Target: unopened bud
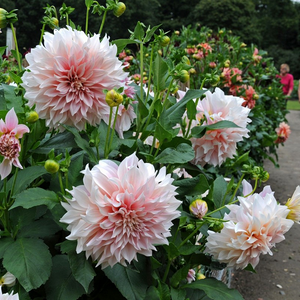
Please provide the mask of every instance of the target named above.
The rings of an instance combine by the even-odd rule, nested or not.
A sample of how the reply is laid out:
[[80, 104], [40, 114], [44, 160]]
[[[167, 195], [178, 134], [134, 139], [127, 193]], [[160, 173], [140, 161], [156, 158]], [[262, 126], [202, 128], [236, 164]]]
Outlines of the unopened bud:
[[122, 2], [118, 2], [116, 5], [116, 6], [113, 11], [113, 12], [116, 17], [120, 17], [125, 11], [126, 9], [126, 5]]
[[254, 94], [253, 97], [254, 100], [258, 100], [259, 99], [259, 95], [258, 94]]
[[205, 215], [207, 213], [208, 209], [207, 203], [203, 200], [199, 199], [197, 199], [190, 204], [189, 209], [191, 213], [199, 219], [202, 219]]
[[214, 62], [210, 62], [209, 65], [209, 67], [213, 69], [214, 68], [216, 68], [216, 63]]
[[54, 160], [50, 159], [46, 161], [44, 166], [47, 171], [52, 174], [53, 174], [59, 171], [59, 167], [60, 167], [59, 163]]
[[174, 34], [178, 36], [180, 35], [180, 31], [176, 30], [178, 31], [174, 31]]
[[159, 41], [160, 46], [162, 47], [166, 47], [170, 42], [170, 38], [167, 36], [162, 36]]
[[215, 221], [212, 225], [213, 226], [208, 227], [213, 231], [215, 232], [219, 232], [223, 229], [224, 225], [223, 222], [219, 221]]
[[107, 103], [110, 107], [114, 107], [117, 106], [123, 102], [123, 96], [115, 91], [116, 90], [111, 90], [107, 92], [106, 97], [105, 99]]
[[29, 111], [31, 112], [26, 112], [26, 121], [29, 123], [35, 123], [39, 118], [39, 116], [37, 112], [35, 111]]
[[58, 27], [59, 23], [59, 20], [57, 18], [53, 17], [50, 19], [50, 24], [49, 25], [51, 29], [53, 29], [57, 27]]
[[188, 71], [184, 70], [181, 70], [178, 75], [179, 79], [182, 83], [186, 83], [189, 79], [190, 77]]
[[193, 68], [192, 67], [189, 71], [190, 74], [193, 75], [197, 73], [195, 69]]
[[205, 279], [207, 277], [205, 275], [201, 273], [197, 273], [196, 275], [196, 279], [199, 280]]

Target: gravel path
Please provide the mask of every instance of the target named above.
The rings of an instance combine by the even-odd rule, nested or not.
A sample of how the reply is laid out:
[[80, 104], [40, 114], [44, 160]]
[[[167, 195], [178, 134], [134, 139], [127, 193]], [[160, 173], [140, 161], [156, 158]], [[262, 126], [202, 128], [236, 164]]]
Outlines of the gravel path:
[[[294, 224], [290, 231], [285, 235], [286, 240], [278, 244], [276, 248], [273, 248], [273, 256], [267, 255], [261, 256], [260, 262], [256, 268], [257, 274], [244, 271], [234, 271], [232, 282], [232, 287], [237, 288], [245, 300], [300, 300], [300, 283], [299, 279], [300, 271], [300, 225]], [[280, 146], [278, 150], [279, 162], [280, 168], [275, 168], [273, 164], [269, 161], [265, 161], [265, 168], [270, 174], [270, 178], [266, 185], [270, 185], [275, 194], [276, 199], [281, 203], [285, 203], [292, 195], [297, 185], [300, 185], [300, 111], [290, 111], [287, 117], [292, 132], [288, 140], [286, 141], [285, 146]]]

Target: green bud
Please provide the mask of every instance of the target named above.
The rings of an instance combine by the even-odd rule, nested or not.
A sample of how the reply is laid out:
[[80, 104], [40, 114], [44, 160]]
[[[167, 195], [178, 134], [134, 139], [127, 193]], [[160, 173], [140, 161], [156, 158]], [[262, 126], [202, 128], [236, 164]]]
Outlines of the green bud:
[[107, 103], [110, 107], [114, 107], [117, 106], [123, 102], [123, 96], [115, 91], [116, 90], [111, 90], [107, 92], [106, 97], [105, 99]]
[[29, 111], [31, 112], [26, 112], [26, 121], [29, 123], [35, 123], [39, 118], [39, 116], [37, 112], [35, 111]]
[[49, 27], [52, 29], [57, 28], [59, 24], [59, 20], [57, 18], [53, 17], [50, 19]]
[[120, 17], [125, 11], [126, 9], [126, 5], [122, 2], [118, 2], [116, 5], [116, 6], [113, 11], [113, 12], [116, 17]]
[[52, 174], [53, 174], [59, 171], [59, 167], [60, 167], [59, 163], [54, 160], [50, 159], [45, 162], [44, 166], [47, 171], [48, 172]]
[[167, 36], [162, 36], [159, 41], [160, 46], [162, 47], [166, 47], [170, 42], [170, 38]]
[[188, 71], [184, 70], [181, 70], [178, 75], [179, 76], [179, 80], [183, 83], [189, 82], [188, 81], [190, 78]]

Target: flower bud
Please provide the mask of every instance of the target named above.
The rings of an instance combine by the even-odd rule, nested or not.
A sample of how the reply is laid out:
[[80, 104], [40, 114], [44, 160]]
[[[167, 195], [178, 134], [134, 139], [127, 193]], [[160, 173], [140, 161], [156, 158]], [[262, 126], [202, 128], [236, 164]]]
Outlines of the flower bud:
[[241, 43], [240, 47], [243, 48], [245, 48], [247, 45], [245, 43]]
[[117, 106], [123, 102], [123, 96], [115, 91], [116, 90], [111, 90], [107, 92], [106, 97], [105, 99], [107, 103], [110, 107], [114, 107]]
[[170, 38], [167, 36], [162, 36], [159, 41], [160, 46], [162, 47], [166, 47], [170, 42]]
[[187, 56], [183, 56], [181, 60], [182, 62], [183, 63], [187, 65], [191, 65], [189, 58]]
[[45, 169], [50, 173], [53, 174], [59, 171], [59, 167], [60, 167], [59, 163], [54, 160], [50, 159], [46, 161], [44, 165]]
[[8, 23], [6, 18], [6, 14], [8, 13], [5, 9], [1, 8], [0, 9], [0, 28], [6, 28]]
[[26, 112], [26, 122], [31, 123], [35, 123], [39, 118], [39, 116], [37, 112], [35, 111], [29, 111], [31, 112]]
[[125, 11], [126, 9], [126, 5], [122, 2], [118, 2], [116, 5], [116, 6], [113, 11], [113, 12], [116, 17], [120, 17]]
[[224, 31], [223, 30], [219, 30], [219, 33], [220, 35], [224, 33]]
[[270, 176], [268, 172], [266, 171], [264, 171], [261, 176], [262, 183], [263, 182], [269, 181], [268, 180]]
[[180, 31], [176, 30], [178, 31], [174, 31], [174, 34], [178, 36], [180, 35]]
[[207, 204], [204, 200], [198, 199], [197, 199], [190, 204], [189, 209], [191, 213], [199, 219], [203, 219], [208, 210], [208, 208]]
[[58, 27], [59, 23], [59, 20], [57, 18], [53, 17], [50, 19], [50, 24], [49, 25], [51, 29], [53, 29], [57, 27]]
[[195, 69], [193, 68], [192, 67], [189, 71], [190, 74], [193, 75], [197, 73]]
[[213, 226], [208, 227], [213, 231], [215, 232], [219, 232], [223, 229], [224, 225], [223, 222], [219, 221], [215, 221], [212, 225]]
[[188, 71], [184, 70], [181, 70], [178, 75], [179, 80], [183, 83], [186, 83], [189, 79], [190, 77]]
[[258, 94], [254, 94], [253, 97], [254, 100], [258, 100], [259, 99], [259, 95]]
[[214, 62], [210, 62], [209, 65], [209, 67], [213, 69], [214, 68], [216, 68], [216, 63]]

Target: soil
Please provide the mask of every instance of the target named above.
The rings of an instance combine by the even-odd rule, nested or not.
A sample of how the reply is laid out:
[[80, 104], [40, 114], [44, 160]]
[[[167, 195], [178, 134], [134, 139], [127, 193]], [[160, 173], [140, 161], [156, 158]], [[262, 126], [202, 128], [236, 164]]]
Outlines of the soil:
[[[256, 273], [240, 270], [233, 271], [233, 276], [231, 282], [231, 287], [237, 289], [246, 300], [300, 300], [300, 284], [299, 280], [300, 270], [300, 224], [294, 224], [290, 230], [285, 235], [286, 239], [282, 242], [276, 245], [272, 250], [274, 256], [266, 255], [262, 255], [259, 263], [256, 269]], [[278, 160], [280, 167], [276, 168], [272, 162], [266, 160], [264, 168], [270, 173], [270, 178], [265, 185], [270, 185], [275, 194], [277, 201], [283, 204], [290, 198], [298, 185], [300, 185], [300, 155], [299, 151], [300, 147], [300, 111], [291, 111], [287, 116], [288, 122], [291, 128], [291, 135], [282, 147], [280, 144], [278, 151]]]

